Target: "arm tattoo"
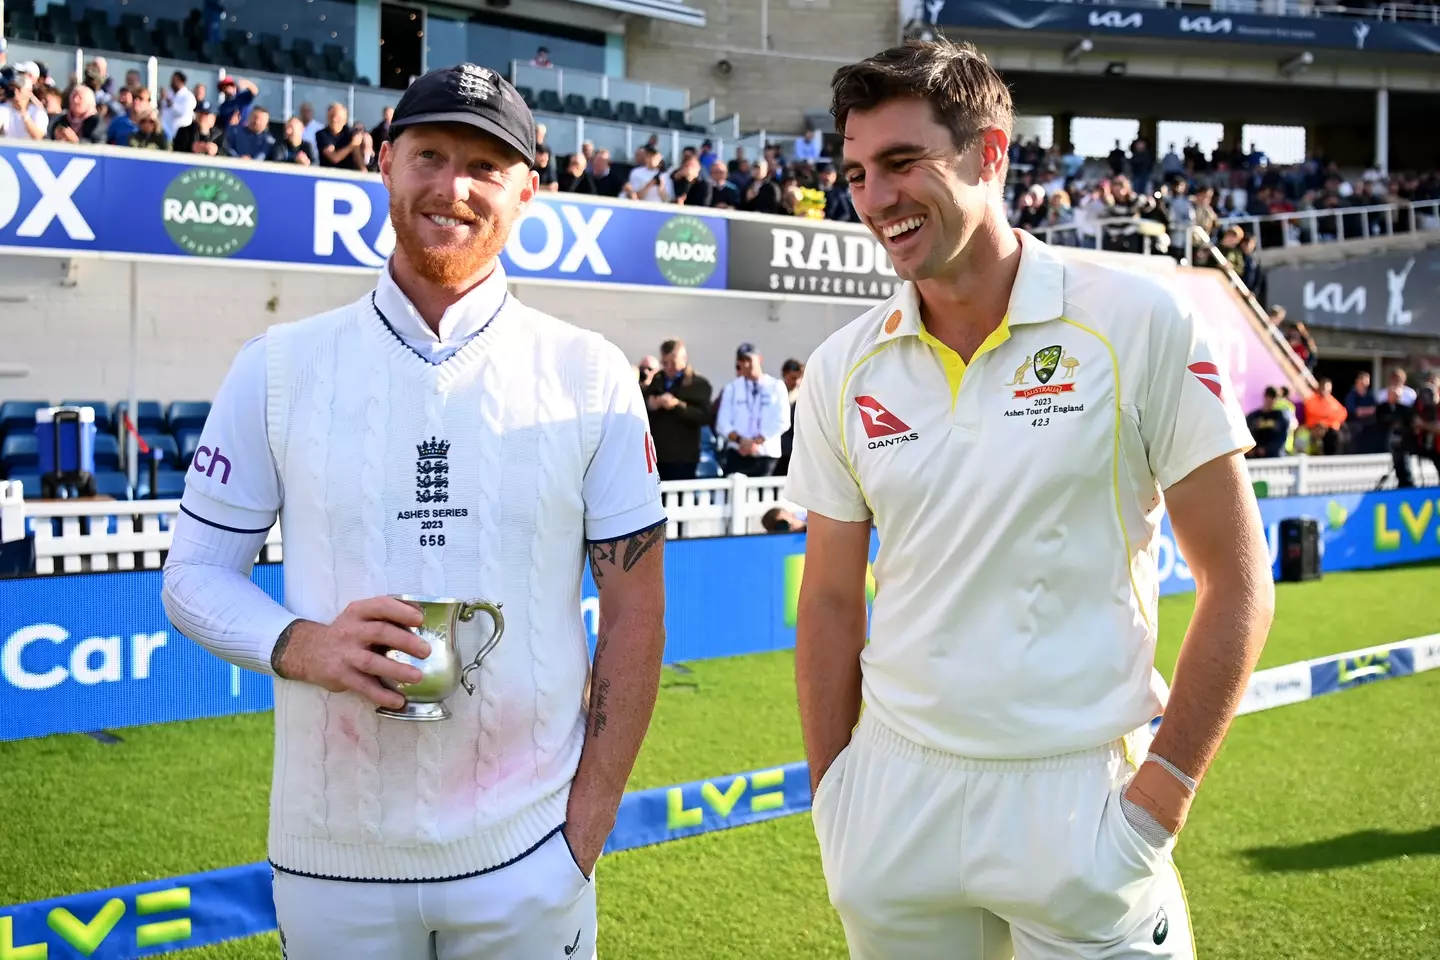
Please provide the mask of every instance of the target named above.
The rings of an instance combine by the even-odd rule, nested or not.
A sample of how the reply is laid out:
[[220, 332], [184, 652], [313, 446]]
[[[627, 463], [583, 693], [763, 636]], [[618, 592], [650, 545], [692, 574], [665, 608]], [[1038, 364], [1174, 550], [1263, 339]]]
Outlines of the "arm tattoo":
[[605, 711], [610, 683], [609, 678], [601, 678], [596, 686], [593, 704], [591, 710], [592, 737], [598, 738], [606, 727], [607, 716]]
[[589, 552], [592, 575], [598, 589], [601, 586], [606, 566], [612, 568], [619, 562], [624, 573], [630, 571], [656, 544], [665, 538], [666, 526], [662, 523], [629, 537], [614, 541], [591, 543]]
[[277, 677], [286, 678], [280, 669], [280, 664], [294, 630], [302, 622], [301, 618], [292, 621], [282, 630], [272, 651], [269, 661]]

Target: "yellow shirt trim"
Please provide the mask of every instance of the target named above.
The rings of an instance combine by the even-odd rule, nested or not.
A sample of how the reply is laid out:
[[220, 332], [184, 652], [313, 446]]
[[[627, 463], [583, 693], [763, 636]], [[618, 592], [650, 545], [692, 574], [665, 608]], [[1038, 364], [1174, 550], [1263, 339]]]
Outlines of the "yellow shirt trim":
[[[968, 366], [956, 351], [939, 340], [924, 327], [922, 322], [918, 336], [920, 340], [935, 351], [945, 373], [952, 399], [952, 409], [958, 397], [958, 393]], [[1010, 333], [1007, 314], [976, 350], [970, 362], [997, 348], [1009, 339]]]

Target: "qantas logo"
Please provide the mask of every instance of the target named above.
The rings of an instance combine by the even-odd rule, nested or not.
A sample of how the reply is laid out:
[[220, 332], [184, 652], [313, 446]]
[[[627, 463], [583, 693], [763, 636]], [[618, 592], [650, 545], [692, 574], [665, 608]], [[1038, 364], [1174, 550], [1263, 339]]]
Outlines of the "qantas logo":
[[918, 438], [918, 433], [912, 431], [908, 425], [871, 396], [863, 395], [855, 397], [855, 402], [859, 410], [865, 431], [870, 441], [868, 445], [870, 449], [901, 443]]
[[1217, 399], [1224, 400], [1222, 382], [1218, 368], [1213, 362], [1201, 361], [1189, 365], [1188, 369]]

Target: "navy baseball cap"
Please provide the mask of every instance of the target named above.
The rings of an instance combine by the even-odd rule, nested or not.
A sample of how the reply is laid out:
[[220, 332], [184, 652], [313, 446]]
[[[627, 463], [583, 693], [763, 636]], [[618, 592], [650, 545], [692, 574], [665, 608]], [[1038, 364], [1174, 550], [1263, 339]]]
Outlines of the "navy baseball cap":
[[460, 64], [430, 71], [410, 85], [396, 107], [389, 128], [389, 137], [392, 141], [408, 126], [425, 123], [461, 123], [470, 125], [500, 140], [520, 153], [526, 163], [533, 166], [535, 161], [535, 121], [530, 110], [513, 86], [493, 70], [471, 63]]
[[752, 342], [743, 342], [737, 349], [736, 355], [737, 359], [743, 358], [752, 355], [760, 354], [758, 348]]

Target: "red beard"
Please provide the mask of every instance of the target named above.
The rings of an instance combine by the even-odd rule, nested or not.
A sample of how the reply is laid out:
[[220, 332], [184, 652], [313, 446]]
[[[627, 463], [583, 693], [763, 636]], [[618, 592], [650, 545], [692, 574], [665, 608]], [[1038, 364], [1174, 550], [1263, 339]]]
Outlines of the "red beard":
[[392, 194], [390, 201], [390, 214], [397, 245], [419, 275], [429, 281], [445, 287], [457, 287], [469, 280], [496, 258], [504, 247], [508, 230], [497, 218], [487, 219], [478, 217], [466, 204], [456, 202], [447, 214], [470, 225], [472, 234], [468, 242], [462, 246], [429, 247], [421, 237], [417, 221], [424, 215]]

